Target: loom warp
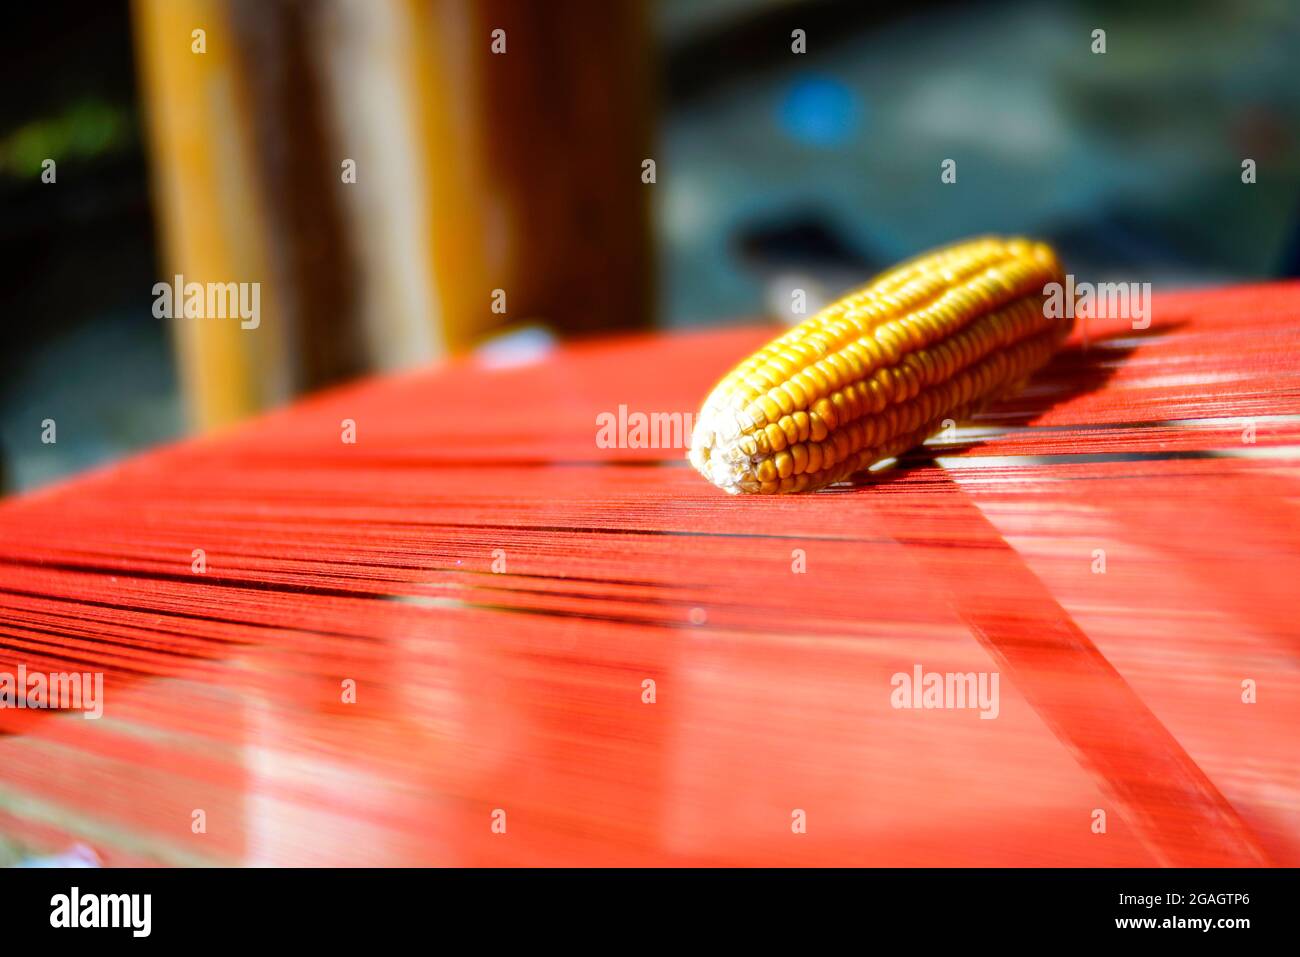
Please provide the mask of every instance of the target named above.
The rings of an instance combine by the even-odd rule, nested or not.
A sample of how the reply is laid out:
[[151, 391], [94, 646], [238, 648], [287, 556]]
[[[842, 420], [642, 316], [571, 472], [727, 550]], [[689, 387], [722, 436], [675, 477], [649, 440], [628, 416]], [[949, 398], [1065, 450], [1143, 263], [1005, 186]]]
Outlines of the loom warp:
[[[885, 479], [792, 498], [728, 498], [698, 479], [677, 450], [596, 442], [597, 418], [619, 410], [688, 414], [717, 376], [772, 335], [762, 327], [576, 344], [533, 366], [490, 369], [468, 361], [330, 392], [221, 436], [167, 448], [0, 505], [0, 670], [104, 672], [104, 717], [0, 709], [0, 837], [30, 855], [88, 843], [107, 864], [1300, 865], [1300, 676], [1294, 590], [1300, 571], [1300, 286], [1291, 284], [1156, 296], [1150, 330], [1093, 320], [1023, 392], [991, 409], [949, 443], [912, 455]], [[891, 675], [998, 672], [1001, 704], [993, 721], [970, 709], [894, 708]], [[342, 420], [354, 421], [356, 443], [340, 441]]]

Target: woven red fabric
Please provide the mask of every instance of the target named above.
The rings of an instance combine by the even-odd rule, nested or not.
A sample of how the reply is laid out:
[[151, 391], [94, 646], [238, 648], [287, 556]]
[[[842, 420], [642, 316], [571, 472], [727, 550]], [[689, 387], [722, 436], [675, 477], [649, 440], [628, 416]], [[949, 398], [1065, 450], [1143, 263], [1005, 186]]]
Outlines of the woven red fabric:
[[[183, 443], [0, 505], [0, 670], [105, 672], [105, 717], [0, 709], [0, 834], [38, 851], [85, 840], [110, 863], [927, 865], [1300, 864], [1300, 641], [1294, 593], [1300, 574], [1300, 284], [1158, 295], [1150, 330], [1095, 319], [1028, 388], [875, 480], [802, 497], [727, 498], [692, 472], [680, 448], [605, 448], [596, 440], [602, 415], [694, 413], [713, 381], [772, 334], [764, 327], [577, 343], [531, 365], [496, 369], [471, 360], [333, 391], [221, 435]], [[895, 708], [894, 675], [927, 672], [1000, 676], [996, 719], [971, 708]]]

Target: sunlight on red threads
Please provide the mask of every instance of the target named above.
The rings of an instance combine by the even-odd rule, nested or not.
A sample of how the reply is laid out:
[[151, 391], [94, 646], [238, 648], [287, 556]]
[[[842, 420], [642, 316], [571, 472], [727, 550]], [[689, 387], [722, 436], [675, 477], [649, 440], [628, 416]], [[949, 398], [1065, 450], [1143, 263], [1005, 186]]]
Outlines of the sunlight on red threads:
[[[0, 709], [0, 835], [35, 854], [88, 842], [108, 864], [1294, 865], [1300, 862], [1300, 641], [1293, 590], [1300, 575], [1297, 450], [1300, 446], [1300, 284], [1157, 296], [1150, 330], [1094, 319], [1024, 391], [984, 413], [951, 443], [927, 446], [879, 481], [794, 498], [726, 498], [687, 468], [681, 449], [599, 447], [596, 416], [619, 410], [691, 414], [715, 379], [772, 334], [760, 327], [577, 343], [536, 365], [486, 370], [472, 360], [334, 391], [218, 436], [170, 447], [0, 506], [0, 670], [105, 671], [105, 717]], [[894, 708], [891, 680], [920, 666], [927, 672], [1000, 674], [999, 712]], [[342, 420], [356, 422], [356, 444], [341, 441]]]

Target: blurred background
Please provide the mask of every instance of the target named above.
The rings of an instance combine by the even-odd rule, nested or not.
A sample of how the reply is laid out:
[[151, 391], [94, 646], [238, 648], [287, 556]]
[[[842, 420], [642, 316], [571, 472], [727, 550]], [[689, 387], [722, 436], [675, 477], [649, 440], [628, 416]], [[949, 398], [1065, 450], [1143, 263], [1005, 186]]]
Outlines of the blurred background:
[[[101, 0], [19, 5], [6, 9], [0, 111], [0, 466], [4, 491], [26, 490], [161, 441], [222, 427], [321, 387], [481, 350], [497, 362], [568, 337], [788, 317], [791, 289], [807, 289], [810, 308], [901, 258], [974, 233], [1025, 232], [1051, 240], [1080, 278], [1150, 281], [1160, 288], [1263, 280], [1300, 275], [1300, 7], [1290, 0], [1219, 3], [866, 3], [842, 0]], [[261, 283], [261, 324], [153, 317], [153, 285], [180, 272], [187, 281]], [[1244, 158], [1256, 161], [1258, 182], [1242, 184]], [[956, 183], [940, 182], [944, 160], [956, 160]], [[57, 442], [42, 442], [44, 421], [57, 422]], [[1093, 53], [1095, 29], [1105, 30], [1105, 54]]]

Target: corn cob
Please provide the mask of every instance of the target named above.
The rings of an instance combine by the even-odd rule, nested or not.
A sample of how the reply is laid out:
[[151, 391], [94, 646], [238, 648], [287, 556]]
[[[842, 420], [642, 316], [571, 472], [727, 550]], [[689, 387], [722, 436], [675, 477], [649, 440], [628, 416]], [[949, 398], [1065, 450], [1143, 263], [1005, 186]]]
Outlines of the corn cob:
[[741, 363], [712, 390], [696, 420], [689, 460], [709, 481], [730, 493], [793, 493], [825, 487], [920, 443], [940, 429], [944, 418], [962, 419], [1016, 386], [1049, 358], [1069, 330], [1073, 320], [1044, 316], [1044, 285], [1064, 279], [1056, 256], [1047, 245], [1029, 240], [988, 237], [957, 244], [904, 263], [792, 329]]

